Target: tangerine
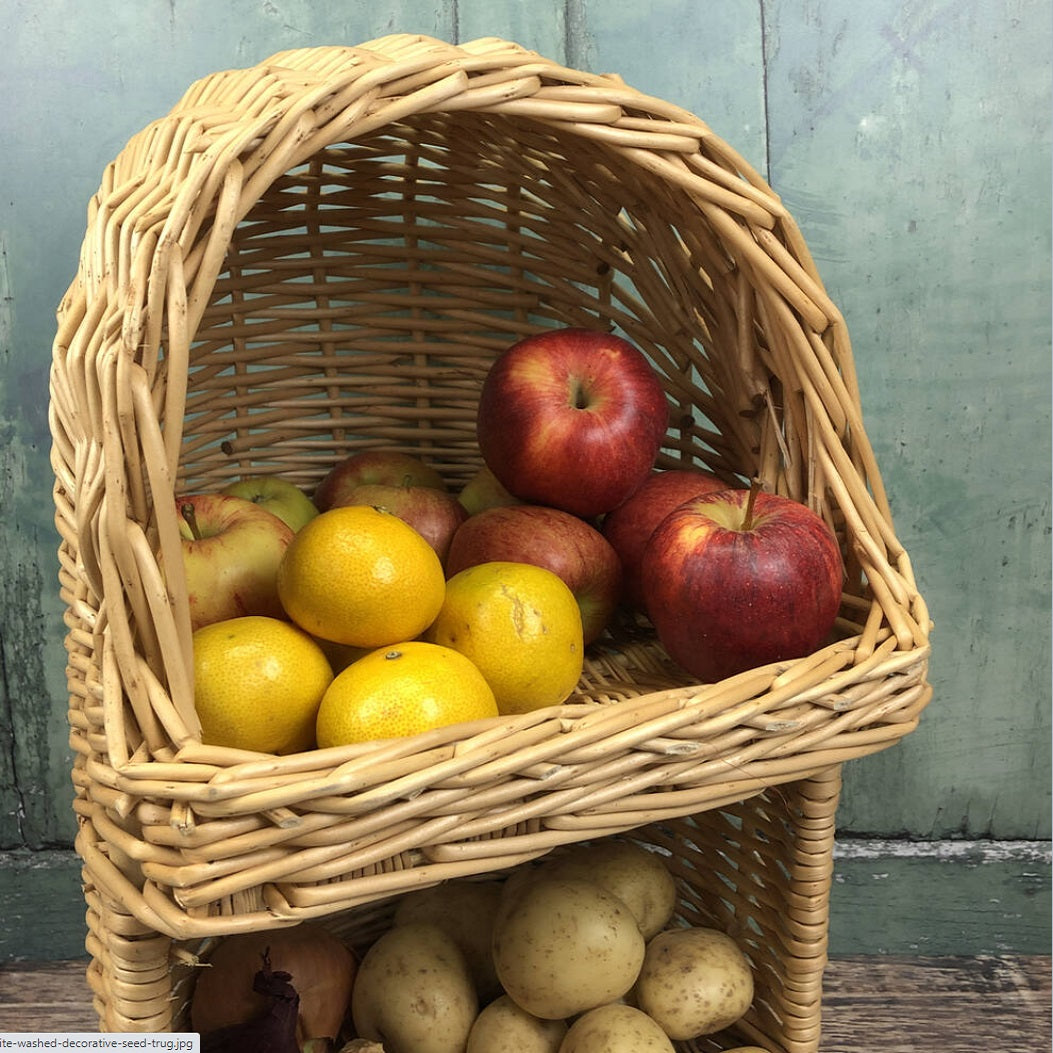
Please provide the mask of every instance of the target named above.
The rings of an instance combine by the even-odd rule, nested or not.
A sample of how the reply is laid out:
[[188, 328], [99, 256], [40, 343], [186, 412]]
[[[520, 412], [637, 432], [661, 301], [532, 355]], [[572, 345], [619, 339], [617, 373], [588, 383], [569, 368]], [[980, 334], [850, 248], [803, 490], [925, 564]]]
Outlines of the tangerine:
[[470, 660], [455, 650], [424, 641], [411, 641], [377, 649], [352, 663], [334, 678], [323, 698], [318, 711], [316, 729], [318, 746], [327, 747], [412, 735], [439, 727], [499, 715], [494, 696], [483, 675]]
[[445, 587], [444, 573], [438, 555], [420, 533], [393, 514], [372, 506], [341, 506], [322, 513], [303, 526], [290, 543], [277, 571], [277, 593], [289, 618], [312, 635], [334, 643], [373, 649], [416, 637], [431, 623], [442, 604]]
[[245, 616], [211, 623], [196, 630], [192, 637], [195, 705], [201, 723], [203, 743], [267, 753], [284, 754], [310, 749], [314, 746], [315, 720], [321, 700], [334, 675], [322, 648], [303, 631], [286, 621], [264, 616]]
[[443, 605], [426, 633], [426, 639], [461, 652], [477, 666], [492, 687], [501, 714], [518, 714], [561, 703], [572, 693], [581, 676], [584, 658], [583, 631], [580, 608], [570, 588], [553, 571], [530, 564], [495, 560], [463, 569], [448, 579]]

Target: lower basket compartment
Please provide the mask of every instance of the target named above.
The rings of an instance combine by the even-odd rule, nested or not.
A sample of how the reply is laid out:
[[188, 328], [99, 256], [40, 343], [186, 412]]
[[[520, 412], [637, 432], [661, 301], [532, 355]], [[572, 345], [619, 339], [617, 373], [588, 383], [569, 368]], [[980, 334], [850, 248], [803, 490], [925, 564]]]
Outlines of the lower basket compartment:
[[[840, 766], [834, 765], [807, 778], [768, 789], [736, 804], [641, 826], [621, 835], [663, 854], [678, 886], [678, 903], [673, 924], [709, 926], [727, 932], [747, 954], [754, 972], [755, 996], [750, 1013], [726, 1033], [679, 1043], [678, 1051], [716, 1051], [750, 1043], [777, 1053], [815, 1053], [819, 1046], [822, 979], [826, 958], [836, 808], [841, 784]], [[87, 972], [101, 1026], [106, 1031], [189, 1031], [189, 1007], [195, 976], [218, 936], [192, 941], [177, 941], [149, 929], [93, 884], [90, 866], [85, 867], [91, 963]], [[390, 897], [314, 919], [337, 934], [360, 955], [387, 926], [398, 897]]]

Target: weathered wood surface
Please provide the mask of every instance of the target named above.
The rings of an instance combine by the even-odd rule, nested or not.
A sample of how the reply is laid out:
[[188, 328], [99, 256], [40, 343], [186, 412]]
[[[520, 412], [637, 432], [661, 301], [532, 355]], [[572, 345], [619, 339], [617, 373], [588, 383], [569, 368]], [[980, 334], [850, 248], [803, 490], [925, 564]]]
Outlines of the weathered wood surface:
[[925, 1050], [940, 1050], [949, 1053], [1034, 1053], [1050, 1049], [1050, 958], [912, 959], [863, 957], [832, 961], [826, 978], [822, 1053], [918, 1053]]
[[[852, 957], [833, 960], [826, 972], [822, 1053], [916, 1053], [923, 1050], [944, 1050], [956, 1053], [1033, 1053], [1050, 1049], [1050, 961], [1049, 957], [921, 958]], [[0, 966], [0, 1031], [96, 1031], [97, 1025], [81, 962]]]

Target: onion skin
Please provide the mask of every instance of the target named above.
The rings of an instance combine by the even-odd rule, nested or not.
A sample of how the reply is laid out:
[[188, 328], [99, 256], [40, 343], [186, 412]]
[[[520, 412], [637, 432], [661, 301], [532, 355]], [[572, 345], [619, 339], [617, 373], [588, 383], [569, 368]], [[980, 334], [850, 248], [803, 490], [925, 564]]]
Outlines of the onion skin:
[[263, 1014], [247, 1022], [231, 1025], [206, 1032], [201, 1037], [201, 1053], [298, 1053], [299, 1049], [296, 1036], [299, 1002], [299, 997], [289, 981], [289, 973], [272, 971], [269, 959], [265, 953], [261, 966], [254, 979], [253, 990], [264, 997], [268, 1005]]
[[310, 1039], [338, 1039], [347, 1011], [357, 963], [352, 953], [337, 936], [320, 926], [304, 923], [292, 928], [232, 935], [222, 939], [198, 975], [191, 1004], [191, 1022], [193, 1029], [201, 1034], [254, 1020], [267, 1010], [267, 1000], [253, 990], [254, 978], [266, 953], [273, 971], [288, 973], [300, 1000], [297, 1027], [297, 1043], [301, 1050]]

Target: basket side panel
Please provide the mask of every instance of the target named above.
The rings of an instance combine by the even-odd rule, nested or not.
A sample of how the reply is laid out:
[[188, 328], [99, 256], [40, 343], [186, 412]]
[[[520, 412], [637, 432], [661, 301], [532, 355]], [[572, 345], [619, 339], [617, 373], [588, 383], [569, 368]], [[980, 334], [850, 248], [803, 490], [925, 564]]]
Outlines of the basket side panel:
[[652, 843], [667, 851], [671, 867], [683, 890], [679, 919], [683, 923], [717, 928], [730, 934], [748, 954], [753, 965], [756, 989], [754, 1004], [747, 1017], [733, 1028], [727, 1041], [754, 1043], [791, 1053], [816, 1053], [819, 1044], [823, 973], [827, 958], [830, 886], [832, 882], [836, 808], [841, 786], [839, 765], [804, 780], [787, 784], [736, 805], [699, 813], [684, 820], [650, 828]]

